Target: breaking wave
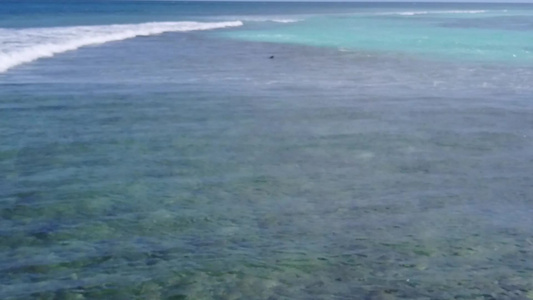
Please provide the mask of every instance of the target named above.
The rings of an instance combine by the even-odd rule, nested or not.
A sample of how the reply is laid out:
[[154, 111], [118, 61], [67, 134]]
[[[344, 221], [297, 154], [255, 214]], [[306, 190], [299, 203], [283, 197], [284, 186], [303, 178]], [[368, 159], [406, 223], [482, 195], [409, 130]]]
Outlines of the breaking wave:
[[411, 16], [415, 15], [434, 14], [474, 14], [485, 13], [488, 11], [484, 10], [453, 10], [449, 11], [412, 11], [398, 12], [394, 12], [378, 13], [381, 15], [394, 15]]
[[296, 18], [281, 16], [270, 16], [266, 15], [264, 16], [233, 16], [228, 19], [228, 17], [224, 17], [225, 20], [238, 20], [246, 22], [264, 22], [285, 23], [294, 23], [302, 21], [302, 19], [300, 18]]
[[242, 26], [244, 24], [240, 21], [232, 21], [230, 22], [157, 22], [150, 23], [115, 25], [84, 26], [64, 27], [36, 28], [22, 29], [10, 29], [0, 28], [0, 73], [4, 72], [18, 65], [30, 62], [41, 58], [54, 56], [56, 54], [77, 49], [81, 47], [128, 39], [140, 36], [146, 36], [155, 35], [167, 32], [182, 32], [200, 30], [206, 30], [230, 27]]
[[301, 20], [295, 19], [272, 19], [272, 22], [281, 23], [293, 23], [298, 22]]

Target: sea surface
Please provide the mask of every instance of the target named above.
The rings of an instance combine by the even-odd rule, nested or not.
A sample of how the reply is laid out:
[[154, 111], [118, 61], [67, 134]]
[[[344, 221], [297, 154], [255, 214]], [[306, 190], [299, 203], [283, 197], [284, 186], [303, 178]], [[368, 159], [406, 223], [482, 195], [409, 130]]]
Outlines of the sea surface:
[[310, 3], [126, 1], [20, 1], [0, 2], [0, 299], [154, 299], [243, 299], [468, 300], [533, 300], [533, 4]]

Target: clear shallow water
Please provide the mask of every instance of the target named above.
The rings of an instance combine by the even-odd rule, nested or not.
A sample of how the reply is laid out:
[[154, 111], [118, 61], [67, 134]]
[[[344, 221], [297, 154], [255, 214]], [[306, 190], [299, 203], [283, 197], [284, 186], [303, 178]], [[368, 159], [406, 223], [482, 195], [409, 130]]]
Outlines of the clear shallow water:
[[[314, 45], [242, 40], [243, 32], [289, 32], [320, 19], [333, 26], [341, 19], [359, 19], [334, 5], [291, 4], [290, 9], [276, 3], [263, 16], [252, 3], [240, 7], [237, 15], [230, 4], [206, 8], [198, 17], [168, 19], [163, 21], [212, 23], [242, 20], [242, 26], [208, 31], [177, 31], [90, 46], [13, 67], [0, 74], [0, 235], [1, 299], [477, 299], [530, 299], [533, 244], [531, 171], [532, 163], [532, 67], [525, 63], [515, 64], [495, 58], [453, 60], [427, 50], [422, 57], [392, 46], [386, 53], [373, 49]], [[369, 13], [412, 12], [414, 7], [359, 7], [353, 3], [349, 11]], [[483, 24], [483, 18], [494, 27], [493, 15], [461, 14], [452, 22]], [[111, 17], [117, 8], [88, 5], [93, 10], [108, 10]], [[438, 11], [466, 9], [448, 6], [431, 8]], [[497, 10], [480, 4], [467, 10]], [[268, 21], [274, 20], [302, 20], [293, 24]], [[53, 24], [61, 27], [85, 24]], [[181, 9], [183, 15], [195, 13]]]
[[225, 34], [237, 38], [247, 40], [299, 44], [326, 47], [334, 47], [346, 51], [359, 51], [364, 50], [381, 53], [399, 52], [407, 55], [428, 56], [439, 56], [443, 59], [493, 61], [533, 65], [533, 56], [531, 28], [533, 30], [533, 14], [531, 9], [521, 11], [494, 8], [491, 10], [479, 9], [437, 9], [431, 6], [430, 9], [418, 8], [407, 11], [391, 10], [364, 12], [333, 16], [314, 16], [300, 22], [295, 22], [292, 26], [278, 27], [268, 30], [243, 30]]

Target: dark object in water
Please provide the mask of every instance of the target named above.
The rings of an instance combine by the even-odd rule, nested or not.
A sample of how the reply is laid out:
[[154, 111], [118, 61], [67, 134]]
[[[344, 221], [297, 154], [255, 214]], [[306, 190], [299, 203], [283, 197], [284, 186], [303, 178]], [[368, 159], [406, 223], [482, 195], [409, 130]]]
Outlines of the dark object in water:
[[270, 59], [274, 59], [274, 55], [273, 55], [268, 58]]

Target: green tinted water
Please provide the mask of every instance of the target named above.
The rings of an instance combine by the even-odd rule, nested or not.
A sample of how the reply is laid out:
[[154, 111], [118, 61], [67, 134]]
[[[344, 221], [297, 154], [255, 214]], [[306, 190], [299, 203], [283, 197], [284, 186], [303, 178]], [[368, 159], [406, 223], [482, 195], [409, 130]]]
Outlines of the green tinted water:
[[[335, 15], [311, 17], [288, 26], [280, 26], [251, 30], [238, 30], [224, 34], [233, 38], [254, 41], [297, 44], [324, 47], [335, 47], [345, 51], [349, 50], [424, 56], [443, 59], [511, 62], [532, 64], [533, 60], [533, 32], [523, 29], [532, 24], [517, 25], [516, 16], [521, 13], [470, 11], [455, 11], [436, 13], [416, 12], [400, 12], [396, 13], [348, 15]], [[499, 29], [492, 24], [497, 22]]]

